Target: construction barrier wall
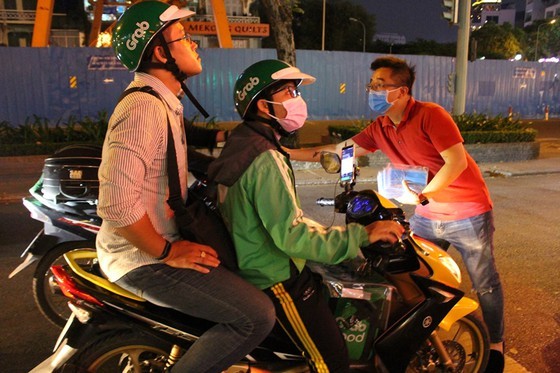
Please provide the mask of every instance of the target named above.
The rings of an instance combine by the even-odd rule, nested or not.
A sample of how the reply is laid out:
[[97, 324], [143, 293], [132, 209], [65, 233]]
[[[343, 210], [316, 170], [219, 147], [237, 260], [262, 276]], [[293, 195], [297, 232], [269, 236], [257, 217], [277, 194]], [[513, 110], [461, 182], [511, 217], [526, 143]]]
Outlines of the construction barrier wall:
[[[83, 48], [20, 48], [0, 47], [0, 79], [1, 95], [0, 122], [5, 121], [14, 126], [22, 124], [36, 116], [55, 122], [72, 116], [79, 118], [86, 116], [95, 117], [102, 111], [111, 112], [118, 97], [133, 77], [114, 57], [111, 49]], [[509, 110], [523, 118], [542, 118], [547, 107], [551, 116], [560, 116], [560, 65], [555, 63], [521, 62], [494, 60], [480, 60], [468, 63], [468, 77], [466, 99], [466, 112], [508, 115]], [[365, 87], [371, 75], [369, 68], [371, 61], [381, 55], [368, 53], [297, 50], [297, 64], [300, 69], [317, 77], [317, 83], [302, 88], [302, 93], [308, 104], [309, 118], [314, 120], [355, 119], [370, 119], [376, 115], [368, 109]], [[187, 84], [212, 117], [219, 121], [239, 121], [233, 105], [233, 86], [236, 78], [245, 67], [259, 60], [276, 57], [276, 51], [271, 49], [200, 49], [204, 70], [202, 74], [188, 79]], [[412, 94], [419, 100], [437, 102], [451, 112], [453, 103], [452, 85], [456, 59], [447, 57], [409, 55], [401, 56], [416, 66], [417, 78]], [[197, 112], [184, 98], [188, 118], [193, 117]]]

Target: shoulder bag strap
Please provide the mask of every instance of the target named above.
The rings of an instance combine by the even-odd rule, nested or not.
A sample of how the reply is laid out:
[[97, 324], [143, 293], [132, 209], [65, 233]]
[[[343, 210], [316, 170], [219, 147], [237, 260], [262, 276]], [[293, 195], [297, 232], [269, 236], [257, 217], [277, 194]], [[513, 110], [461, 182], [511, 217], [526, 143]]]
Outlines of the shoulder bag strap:
[[[185, 212], [185, 207], [181, 195], [181, 191], [175, 145], [169, 118], [167, 115], [167, 131], [168, 135], [167, 144], [167, 169], [169, 189], [169, 198], [167, 202], [170, 207], [175, 213], [176, 215]], [[161, 98], [157, 92], [150, 86], [144, 86], [140, 87], [133, 87], [126, 90], [122, 93], [117, 102], [117, 104], [126, 96], [134, 92], [142, 92], [150, 94], [161, 100]]]
[[186, 209], [182, 199], [180, 185], [176, 151], [171, 127], [168, 117], [167, 122], [168, 133], [167, 154], [167, 169], [169, 189], [169, 197], [167, 202], [170, 207], [175, 213], [176, 215], [184, 213]]

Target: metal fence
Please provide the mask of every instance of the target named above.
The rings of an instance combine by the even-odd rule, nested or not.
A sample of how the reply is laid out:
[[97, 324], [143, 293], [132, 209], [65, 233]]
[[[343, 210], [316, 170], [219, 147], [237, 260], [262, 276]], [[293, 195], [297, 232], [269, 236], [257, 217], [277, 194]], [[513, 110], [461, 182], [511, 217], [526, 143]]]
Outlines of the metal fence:
[[[124, 69], [113, 56], [112, 49], [82, 48], [7, 48], [0, 48], [0, 77], [1, 97], [0, 120], [16, 126], [36, 116], [54, 121], [65, 120], [69, 117], [95, 117], [102, 111], [111, 112], [120, 93], [126, 88], [133, 75]], [[514, 113], [524, 118], [543, 118], [547, 105], [551, 116], [560, 116], [560, 65], [553, 63], [523, 62], [484, 60], [469, 63], [466, 102], [466, 112], [507, 115], [510, 106]], [[308, 105], [310, 119], [320, 120], [372, 118], [375, 114], [369, 110], [364, 86], [369, 81], [371, 61], [380, 55], [367, 53], [297, 50], [297, 64], [300, 69], [317, 77], [317, 83], [301, 88]], [[246, 67], [259, 60], [276, 57], [276, 51], [269, 49], [199, 49], [204, 65], [203, 73], [188, 80], [187, 84], [209, 113], [219, 121], [239, 121], [233, 105], [233, 87], [236, 77]], [[448, 57], [424, 56], [400, 56], [416, 66], [417, 78], [412, 94], [419, 100], [437, 102], [451, 112], [454, 96], [448, 91], [449, 75], [454, 72], [455, 59]], [[196, 115], [196, 110], [184, 99], [189, 117]]]

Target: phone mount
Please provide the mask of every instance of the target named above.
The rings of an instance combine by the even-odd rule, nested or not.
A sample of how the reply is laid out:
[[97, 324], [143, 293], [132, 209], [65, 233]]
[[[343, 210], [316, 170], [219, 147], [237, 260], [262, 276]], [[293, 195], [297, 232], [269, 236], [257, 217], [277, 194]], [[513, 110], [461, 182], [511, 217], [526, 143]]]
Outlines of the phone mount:
[[352, 175], [350, 179], [344, 179], [341, 177], [339, 182], [340, 186], [345, 189], [344, 190], [345, 192], [349, 192], [353, 190], [353, 188], [356, 183], [356, 178], [359, 174], [359, 167], [355, 165], [353, 165], [353, 170]]

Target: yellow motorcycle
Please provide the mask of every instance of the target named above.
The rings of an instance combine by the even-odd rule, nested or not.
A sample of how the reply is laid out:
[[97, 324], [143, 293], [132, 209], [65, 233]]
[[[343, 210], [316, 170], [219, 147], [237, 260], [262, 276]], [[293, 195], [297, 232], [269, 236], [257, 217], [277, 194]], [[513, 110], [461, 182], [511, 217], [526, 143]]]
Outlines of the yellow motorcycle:
[[[328, 292], [329, 303], [348, 347], [352, 372], [484, 372], [489, 355], [489, 339], [485, 326], [475, 314], [479, 304], [460, 291], [461, 275], [459, 267], [447, 253], [432, 243], [415, 236], [411, 231], [402, 211], [389, 200], [370, 190], [355, 191], [353, 178], [343, 174], [344, 191], [332, 201], [337, 212], [345, 214], [347, 221], [366, 225], [378, 220], [396, 220], [405, 227], [406, 232], [396, 244], [378, 243], [361, 248], [361, 255], [355, 260], [332, 266], [318, 266], [313, 269], [321, 273]], [[95, 264], [95, 251], [74, 251], [65, 254], [67, 265], [51, 268], [56, 282], [69, 301], [72, 315], [57, 341], [54, 353], [31, 372], [80, 371], [165, 372], [211, 325], [209, 321], [179, 314], [175, 311], [154, 305], [112, 284], [104, 278]], [[253, 351], [226, 372], [311, 372], [310, 365], [299, 349], [284, 335], [277, 335], [273, 332]], [[326, 168], [339, 173], [341, 160], [335, 154]]]

